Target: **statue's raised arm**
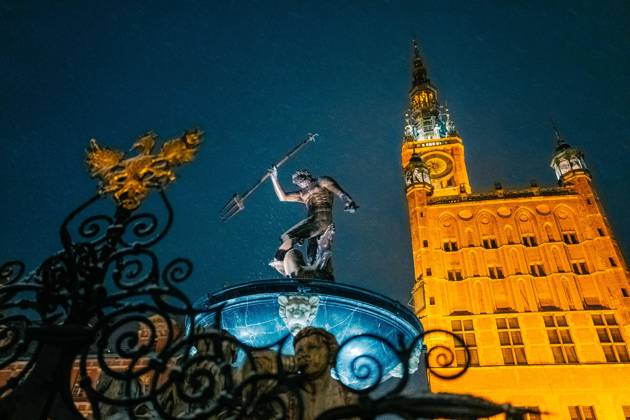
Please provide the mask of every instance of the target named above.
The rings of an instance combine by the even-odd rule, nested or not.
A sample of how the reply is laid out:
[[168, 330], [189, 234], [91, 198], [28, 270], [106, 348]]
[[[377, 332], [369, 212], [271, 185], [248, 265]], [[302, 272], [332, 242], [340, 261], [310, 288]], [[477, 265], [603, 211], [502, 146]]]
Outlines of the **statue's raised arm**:
[[280, 201], [285, 202], [302, 202], [299, 192], [293, 192], [289, 193], [285, 192], [283, 188], [278, 179], [278, 171], [275, 165], [270, 168], [268, 172], [276, 195]]

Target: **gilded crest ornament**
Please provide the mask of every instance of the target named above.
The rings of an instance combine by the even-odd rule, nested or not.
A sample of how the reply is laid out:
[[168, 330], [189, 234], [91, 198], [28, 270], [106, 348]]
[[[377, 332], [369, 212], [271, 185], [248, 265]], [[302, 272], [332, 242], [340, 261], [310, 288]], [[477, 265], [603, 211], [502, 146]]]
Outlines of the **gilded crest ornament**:
[[168, 140], [162, 146], [158, 153], [153, 153], [157, 138], [157, 134], [150, 132], [140, 136], [129, 151], [137, 150], [137, 155], [125, 158], [125, 153], [102, 146], [97, 143], [96, 139], [92, 139], [86, 152], [86, 162], [91, 177], [99, 179], [99, 191], [100, 195], [111, 194], [117, 205], [128, 210], [136, 209], [147, 196], [151, 189], [161, 189], [176, 179], [174, 168], [181, 165], [192, 161], [195, 157], [201, 142], [203, 132], [197, 129], [185, 131], [181, 137]]

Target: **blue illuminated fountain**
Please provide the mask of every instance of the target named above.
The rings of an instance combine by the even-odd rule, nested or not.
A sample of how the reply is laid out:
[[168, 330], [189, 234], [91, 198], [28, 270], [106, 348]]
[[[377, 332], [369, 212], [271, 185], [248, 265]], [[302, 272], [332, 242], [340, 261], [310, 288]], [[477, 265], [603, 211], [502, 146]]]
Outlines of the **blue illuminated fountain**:
[[332, 374], [342, 382], [356, 389], [364, 389], [389, 378], [403, 376], [403, 364], [396, 350], [410, 347], [414, 342], [416, 347], [409, 360], [409, 371], [417, 371], [421, 343], [414, 341], [422, 332], [421, 324], [412, 312], [398, 303], [382, 295], [360, 288], [326, 280], [334, 280], [331, 261], [333, 240], [336, 230], [333, 220], [333, 204], [335, 197], [344, 202], [344, 211], [354, 213], [359, 207], [347, 192], [330, 176], [314, 177], [309, 170], [301, 169], [292, 174], [292, 180], [299, 191], [286, 192], [279, 181], [278, 168], [307, 144], [315, 140], [316, 134], [311, 134], [299, 143], [270, 169], [253, 187], [241, 195], [235, 194], [222, 211], [221, 219], [225, 222], [244, 209], [244, 201], [264, 182], [269, 179], [280, 202], [290, 201], [305, 204], [308, 216], [281, 235], [281, 243], [270, 265], [287, 279], [250, 282], [221, 290], [196, 303], [199, 308], [208, 311], [196, 316], [195, 325], [217, 327], [217, 311], [221, 319], [219, 327], [227, 331], [242, 342], [255, 347], [268, 347], [290, 335], [280, 351], [284, 354], [293, 354], [293, 335], [307, 326], [323, 328], [334, 335], [341, 347]]
[[[221, 327], [245, 343], [257, 347], [269, 346], [304, 326], [304, 320], [312, 326], [323, 328], [334, 334], [340, 344], [361, 334], [376, 334], [397, 347], [401, 341], [407, 347], [422, 331], [421, 325], [413, 312], [394, 300], [365, 289], [335, 282], [314, 280], [306, 282], [289, 279], [250, 282], [222, 289], [197, 302], [197, 306], [209, 311], [196, 317], [196, 325], [215, 326], [217, 308], [221, 308]], [[342, 347], [334, 375], [347, 385], [359, 389], [369, 386], [374, 380], [370, 377], [361, 377], [361, 372], [365, 372], [363, 363], [378, 360], [382, 368], [382, 380], [402, 376], [400, 361], [393, 351], [381, 342], [369, 337], [359, 337], [351, 340], [347, 345]], [[417, 370], [420, 350], [422, 343], [418, 343], [410, 364], [411, 373]], [[292, 336], [282, 348], [282, 354], [293, 354]], [[379, 376], [373, 368], [371, 376]]]

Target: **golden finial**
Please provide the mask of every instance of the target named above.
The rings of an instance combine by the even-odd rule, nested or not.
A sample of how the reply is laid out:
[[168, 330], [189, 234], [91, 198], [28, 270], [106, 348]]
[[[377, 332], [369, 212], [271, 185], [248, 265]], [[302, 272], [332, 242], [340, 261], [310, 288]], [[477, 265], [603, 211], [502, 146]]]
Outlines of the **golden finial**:
[[100, 146], [95, 139], [91, 140], [86, 155], [86, 162], [91, 178], [99, 178], [99, 194], [111, 194], [117, 205], [129, 210], [136, 209], [147, 196], [151, 189], [164, 187], [175, 180], [174, 167], [190, 162], [194, 159], [200, 145], [203, 132], [197, 129], [185, 131], [181, 137], [168, 140], [163, 144], [158, 154], [152, 154], [158, 136], [152, 132], [142, 135], [134, 144], [131, 150], [136, 150], [138, 155], [126, 158], [123, 152]]

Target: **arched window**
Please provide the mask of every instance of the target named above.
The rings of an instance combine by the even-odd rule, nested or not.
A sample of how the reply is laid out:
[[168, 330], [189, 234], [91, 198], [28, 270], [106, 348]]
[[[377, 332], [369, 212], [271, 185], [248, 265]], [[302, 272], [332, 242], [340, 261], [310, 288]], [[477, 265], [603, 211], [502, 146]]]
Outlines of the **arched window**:
[[461, 246], [461, 242], [458, 233], [457, 224], [457, 220], [451, 214], [446, 214], [439, 218], [439, 222], [440, 236], [442, 249], [448, 252], [451, 252], [459, 250]]
[[572, 209], [566, 206], [560, 205], [554, 211], [554, 216], [557, 225], [560, 231], [561, 238], [564, 243], [570, 245], [579, 243], [577, 223], [575, 221], [575, 215]]
[[526, 209], [522, 208], [516, 212], [515, 217], [520, 236], [521, 243], [528, 247], [533, 247], [537, 246], [539, 242], [538, 238], [538, 234], [535, 221], [535, 215]]

